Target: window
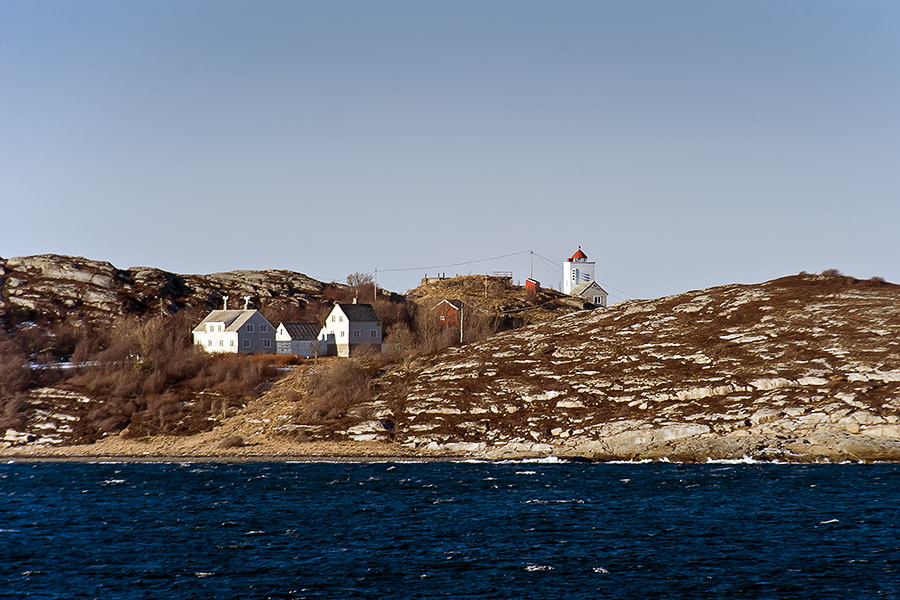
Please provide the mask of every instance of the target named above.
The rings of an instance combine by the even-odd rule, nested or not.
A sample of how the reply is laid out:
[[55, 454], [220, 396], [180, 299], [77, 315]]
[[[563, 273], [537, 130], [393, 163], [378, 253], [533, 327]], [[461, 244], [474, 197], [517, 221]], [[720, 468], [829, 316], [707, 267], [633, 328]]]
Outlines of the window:
[[332, 315], [331, 320], [332, 322], [336, 322], [337, 317], [334, 315]]
[[573, 270], [571, 276], [571, 278], [573, 281], [576, 280], [577, 276], [577, 271], [575, 270]]
[[230, 346], [233, 347], [234, 347], [235, 344], [233, 339], [231, 340], [230, 341]]
[[265, 339], [264, 341], [263, 339], [263, 347], [266, 348], [270, 348], [271, 346], [271, 342], [269, 339]]
[[374, 329], [370, 331], [370, 337], [374, 338], [377, 337], [377, 330]]
[[601, 296], [594, 296], [593, 303], [596, 304], [600, 304], [601, 302]]
[[215, 325], [213, 324], [208, 324], [207, 327], [207, 331], [210, 332], [214, 332], [215, 330]]
[[250, 340], [245, 340], [247, 339], [243, 340], [243, 347], [245, 348], [249, 348], [250, 346]]
[[260, 332], [262, 333], [266, 333], [267, 331], [267, 324], [266, 324], [262, 323], [264, 324], [260, 324]]
[[212, 340], [208, 340], [207, 342], [207, 346], [210, 347], [212, 346]]
[[584, 276], [584, 280], [586, 281], [590, 281], [591, 279], [591, 275], [589, 274], [585, 274]]
[[247, 324], [246, 329], [248, 333], [254, 333], [255, 329], [253, 324]]
[[345, 332], [343, 331], [340, 332], [340, 337], [342, 337], [343, 339]]
[[219, 342], [219, 346], [222, 347], [224, 346], [224, 340], [221, 340], [220, 338]]
[[444, 315], [440, 315], [440, 321], [442, 321], [442, 322], [446, 320], [446, 316]]
[[339, 316], [338, 318], [339, 322], [343, 322], [343, 316]]
[[353, 333], [353, 337], [357, 338], [360, 337], [361, 331], [360, 329], [355, 329]]
[[220, 324], [218, 327], [218, 331], [220, 332], [224, 331], [223, 330], [224, 325]]

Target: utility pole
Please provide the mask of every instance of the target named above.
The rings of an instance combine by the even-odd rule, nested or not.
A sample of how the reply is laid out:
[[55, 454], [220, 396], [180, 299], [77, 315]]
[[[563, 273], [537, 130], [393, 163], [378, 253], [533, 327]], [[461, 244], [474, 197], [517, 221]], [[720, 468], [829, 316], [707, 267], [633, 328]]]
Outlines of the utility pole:
[[530, 279], [533, 279], [533, 258], [534, 254], [533, 250], [530, 250]]
[[377, 273], [377, 267], [375, 267], [374, 270], [374, 297], [373, 301], [377, 301], [378, 297]]
[[464, 309], [464, 305], [460, 301], [459, 314], [460, 336], [460, 344], [464, 343], [463, 342], [463, 321]]

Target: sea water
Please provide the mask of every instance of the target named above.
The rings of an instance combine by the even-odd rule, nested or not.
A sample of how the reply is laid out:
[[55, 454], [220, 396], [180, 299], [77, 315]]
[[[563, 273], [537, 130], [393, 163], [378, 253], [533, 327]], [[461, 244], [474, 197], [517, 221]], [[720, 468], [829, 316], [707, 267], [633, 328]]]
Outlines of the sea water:
[[796, 598], [801, 599], [900, 598], [900, 466], [890, 465], [445, 463], [213, 463], [149, 464], [19, 463], [0, 465], [0, 597], [61, 599], [452, 598]]

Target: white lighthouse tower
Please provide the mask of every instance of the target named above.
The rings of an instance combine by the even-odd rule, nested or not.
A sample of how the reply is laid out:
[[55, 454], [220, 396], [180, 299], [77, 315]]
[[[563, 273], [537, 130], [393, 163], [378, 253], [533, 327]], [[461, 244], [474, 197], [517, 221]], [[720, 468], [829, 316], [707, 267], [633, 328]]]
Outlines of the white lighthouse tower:
[[579, 246], [578, 251], [563, 264], [563, 293], [568, 294], [572, 294], [575, 288], [581, 283], [594, 281], [595, 273], [595, 262], [589, 262], [586, 255]]

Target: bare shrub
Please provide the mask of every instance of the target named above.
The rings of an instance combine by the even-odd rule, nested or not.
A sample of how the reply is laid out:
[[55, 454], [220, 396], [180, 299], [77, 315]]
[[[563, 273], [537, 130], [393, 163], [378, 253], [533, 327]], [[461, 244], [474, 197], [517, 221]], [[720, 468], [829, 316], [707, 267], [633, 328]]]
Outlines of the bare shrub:
[[10, 396], [28, 389], [32, 381], [32, 375], [29, 363], [24, 353], [11, 341], [0, 342], [0, 397]]
[[393, 326], [401, 323], [410, 325], [413, 321], [409, 303], [393, 301], [383, 298], [379, 298], [372, 304], [375, 311], [382, 320], [384, 331]]
[[371, 377], [357, 361], [352, 359], [336, 360], [326, 367], [309, 372], [305, 381], [304, 390], [307, 396], [307, 403], [302, 414], [307, 418], [317, 420], [328, 420], [338, 418], [349, 407], [364, 402], [370, 398]]
[[395, 354], [401, 354], [414, 351], [418, 345], [418, 340], [415, 334], [406, 323], [397, 323], [387, 328], [384, 340], [391, 352]]
[[822, 271], [821, 275], [825, 277], [834, 278], [843, 277], [843, 275], [838, 269], [832, 268]]
[[499, 329], [500, 323], [496, 318], [486, 313], [479, 311], [470, 309], [465, 313], [463, 322], [464, 336], [464, 343], [468, 343], [482, 340], [496, 333]]
[[14, 393], [16, 394], [0, 395], [0, 432], [4, 432], [8, 429], [17, 429], [24, 425], [27, 412], [30, 407], [28, 401], [28, 396], [24, 393]]

